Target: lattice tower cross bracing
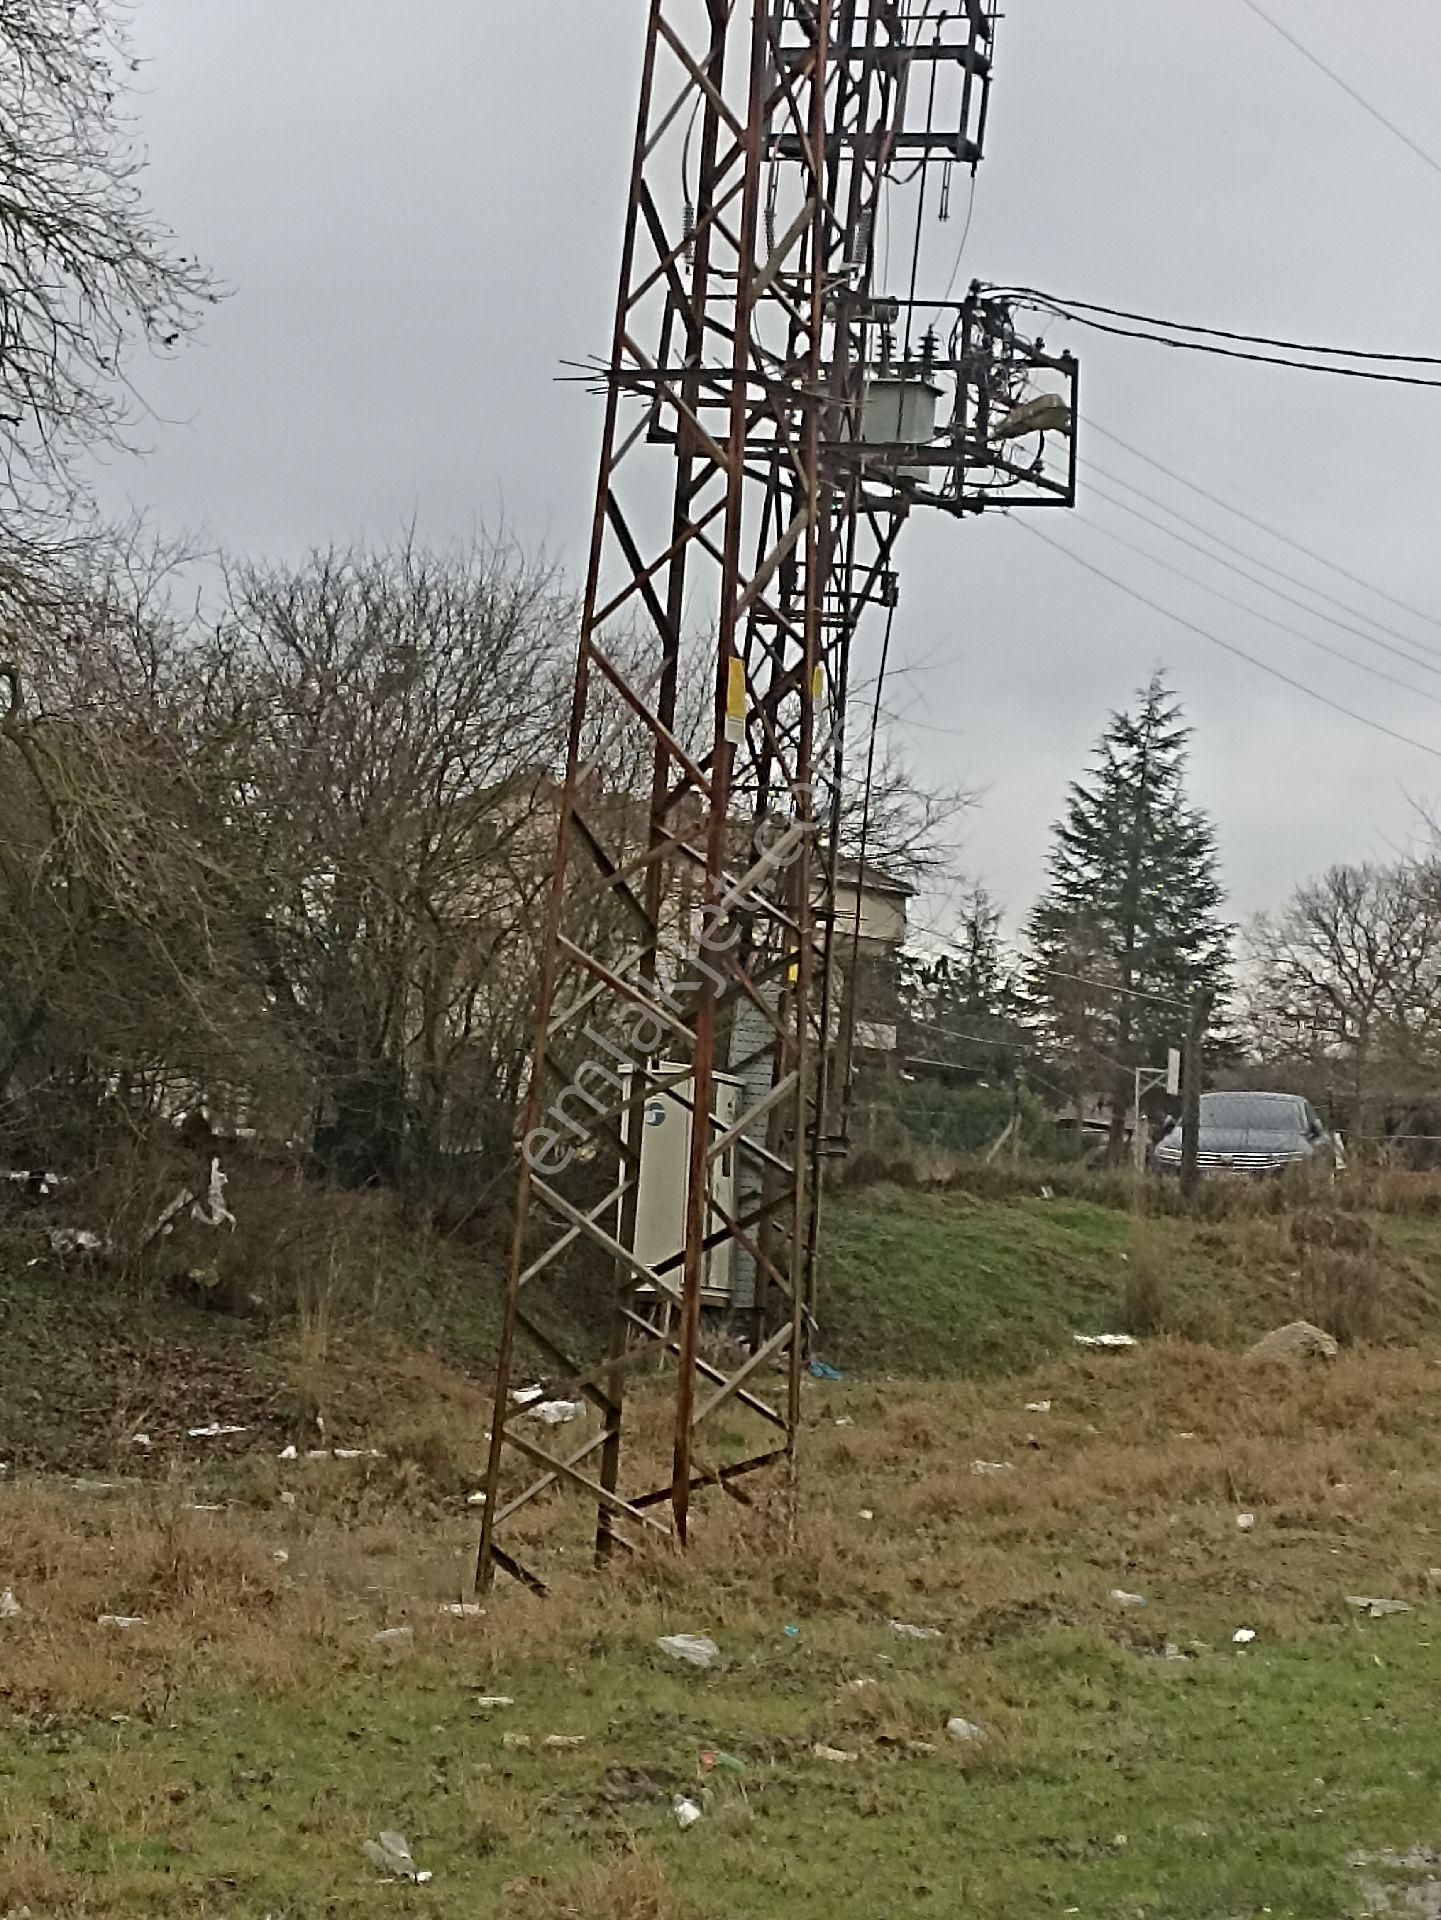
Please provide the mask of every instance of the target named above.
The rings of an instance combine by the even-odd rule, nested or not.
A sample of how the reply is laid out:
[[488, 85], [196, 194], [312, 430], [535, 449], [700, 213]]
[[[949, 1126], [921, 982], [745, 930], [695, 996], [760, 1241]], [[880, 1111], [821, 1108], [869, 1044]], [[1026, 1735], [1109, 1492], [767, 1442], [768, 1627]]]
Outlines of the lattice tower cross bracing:
[[[601, 461], [543, 952], [478, 1566], [482, 1582], [499, 1568], [536, 1587], [537, 1496], [570, 1489], [595, 1506], [597, 1552], [686, 1538], [694, 1490], [720, 1484], [742, 1499], [749, 1473], [793, 1460], [812, 1295], [832, 1016], [830, 951], [848, 652], [862, 610], [894, 597], [893, 542], [927, 470], [894, 444], [866, 445], [866, 387], [889, 332], [871, 286], [878, 207], [887, 171], [903, 152], [913, 167], [974, 165], [987, 103], [992, 14], [977, 0], [932, 22], [929, 0], [650, 0], [611, 357], [595, 370], [605, 399]], [[643, 1114], [658, 1096], [690, 1109], [684, 1250], [649, 1265], [634, 1252]], [[729, 1247], [756, 1276], [744, 1354], [721, 1362], [701, 1350], [701, 1307], [713, 1261]], [[577, 1438], [541, 1425], [511, 1397], [520, 1340], [591, 1414]], [[626, 1393], [637, 1367], [660, 1358], [672, 1367], [670, 1458], [631, 1446]], [[563, 1339], [569, 1294], [600, 1266], [612, 1278], [605, 1356], [588, 1364]], [[719, 1460], [710, 1439], [719, 1413], [750, 1436], [741, 1457]], [[717, 1117], [717, 1074], [740, 1069], [745, 1109]], [[935, 78], [943, 66], [960, 98], [938, 136]], [[928, 335], [925, 367], [891, 374], [932, 378], [945, 357]], [[720, 1188], [714, 1172], [740, 1161], [748, 1177]], [[970, 456], [950, 445], [941, 467], [960, 476]], [[925, 112], [915, 120], [917, 66], [926, 73]]]

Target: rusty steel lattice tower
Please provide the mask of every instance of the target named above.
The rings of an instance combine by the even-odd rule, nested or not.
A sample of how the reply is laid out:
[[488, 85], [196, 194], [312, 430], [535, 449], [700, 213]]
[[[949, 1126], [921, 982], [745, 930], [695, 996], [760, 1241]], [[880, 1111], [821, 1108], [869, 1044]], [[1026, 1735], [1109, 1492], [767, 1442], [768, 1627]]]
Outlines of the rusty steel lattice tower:
[[[878, 208], [889, 171], [975, 166], [985, 125], [994, 21], [992, 0], [936, 9], [935, 0], [650, 0], [611, 358], [594, 369], [605, 400], [601, 463], [549, 904], [478, 1564], [482, 1583], [498, 1568], [541, 1589], [526, 1541], [525, 1509], [550, 1489], [579, 1491], [597, 1510], [596, 1550], [686, 1538], [692, 1492], [719, 1484], [744, 1499], [743, 1476], [793, 1457], [811, 1305], [833, 1016], [830, 959], [849, 646], [863, 609], [894, 604], [893, 542], [917, 499], [959, 511], [988, 503], [972, 477], [1064, 504], [1074, 487], [1043, 454], [1018, 464], [996, 412], [1036, 403], [1034, 370], [1072, 365], [1022, 347], [994, 302], [932, 302], [955, 318], [949, 339], [911, 340], [916, 298], [886, 300], [872, 286]], [[642, 1128], [657, 1098], [689, 1113], [683, 1249], [648, 1264], [635, 1250]], [[659, 1358], [674, 1364], [671, 1456], [623, 1477], [627, 1386], [636, 1367]], [[702, 1303], [714, 1262], [728, 1251], [755, 1275], [743, 1356], [715, 1359], [701, 1349]], [[511, 1395], [518, 1339], [596, 1416], [576, 1435], [540, 1425]], [[584, 1365], [559, 1337], [567, 1298], [599, 1268], [610, 1278], [609, 1348]], [[948, 374], [956, 394], [951, 427], [933, 424]], [[745, 1087], [739, 1110], [717, 1106], [721, 1079]], [[724, 1408], [727, 1459], [717, 1459], [708, 1434]]]

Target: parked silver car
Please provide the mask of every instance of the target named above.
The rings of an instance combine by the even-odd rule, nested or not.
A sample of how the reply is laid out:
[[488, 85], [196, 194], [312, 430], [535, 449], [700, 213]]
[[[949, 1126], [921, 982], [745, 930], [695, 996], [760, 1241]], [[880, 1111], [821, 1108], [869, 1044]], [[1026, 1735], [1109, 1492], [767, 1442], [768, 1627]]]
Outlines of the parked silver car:
[[[1203, 1177], [1265, 1178], [1297, 1173], [1330, 1179], [1339, 1163], [1339, 1147], [1307, 1100], [1297, 1095], [1260, 1092], [1218, 1092], [1201, 1095], [1197, 1163]], [[1178, 1173], [1181, 1165], [1183, 1130], [1179, 1122], [1172, 1124], [1154, 1150], [1153, 1165], [1161, 1173]]]

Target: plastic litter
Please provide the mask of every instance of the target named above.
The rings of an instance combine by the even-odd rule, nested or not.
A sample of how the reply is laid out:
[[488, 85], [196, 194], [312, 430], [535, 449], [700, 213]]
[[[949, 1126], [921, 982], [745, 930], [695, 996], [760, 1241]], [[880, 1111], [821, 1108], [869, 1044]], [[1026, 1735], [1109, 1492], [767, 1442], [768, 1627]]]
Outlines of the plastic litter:
[[432, 1879], [431, 1872], [417, 1867], [404, 1836], [395, 1831], [382, 1831], [377, 1840], [364, 1842], [364, 1851], [367, 1859], [381, 1871], [396, 1879], [423, 1885]]
[[1110, 1591], [1110, 1597], [1117, 1605], [1136, 1608], [1145, 1607], [1148, 1603], [1145, 1596], [1117, 1588]]
[[812, 1360], [809, 1364], [808, 1370], [810, 1377], [819, 1380], [838, 1382], [842, 1381], [845, 1377], [839, 1369], [821, 1360]]
[[819, 1759], [838, 1764], [858, 1762], [859, 1754], [854, 1751], [840, 1749], [818, 1742], [812, 1749], [813, 1756]]
[[457, 1618], [471, 1618], [484, 1617], [486, 1609], [477, 1603], [456, 1601], [442, 1604], [439, 1610], [442, 1614]]
[[864, 1520], [869, 1521], [873, 1520], [875, 1516], [874, 1510], [867, 1508], [859, 1509], [859, 1517]]
[[853, 1427], [856, 1423], [851, 1415], [837, 1417], [833, 1423], [838, 1427]]
[[142, 1616], [130, 1616], [106, 1613], [98, 1616], [97, 1624], [118, 1629], [130, 1629], [145, 1623]]
[[52, 1228], [48, 1234], [49, 1245], [56, 1254], [98, 1252], [105, 1250], [109, 1244], [104, 1237], [90, 1230], [75, 1228]]
[[272, 1549], [272, 1560], [279, 1566], [283, 1566], [288, 1563], [290, 1556], [289, 1550], [282, 1548]]
[[1109, 1350], [1131, 1348], [1138, 1344], [1136, 1337], [1127, 1334], [1105, 1333], [1091, 1335], [1077, 1333], [1072, 1336], [1075, 1343], [1088, 1348]]
[[478, 1696], [474, 1705], [483, 1710], [494, 1710], [510, 1707], [515, 1704], [514, 1697], [495, 1695], [493, 1696]]
[[194, 1439], [219, 1437], [236, 1435], [248, 1432], [249, 1428], [243, 1425], [227, 1424], [213, 1422], [207, 1425], [187, 1430], [187, 1437]]
[[115, 1490], [118, 1483], [79, 1477], [71, 1480], [70, 1485], [74, 1491], [94, 1494], [105, 1493]]
[[1246, 1533], [1253, 1531], [1255, 1524], [1255, 1514], [1248, 1512], [1244, 1512], [1236, 1514], [1236, 1525], [1239, 1531]]
[[896, 1634], [904, 1638], [920, 1641], [938, 1640], [942, 1638], [941, 1630], [932, 1627], [922, 1626], [891, 1619], [887, 1623]]
[[397, 1626], [378, 1631], [370, 1636], [372, 1644], [383, 1646], [397, 1647], [409, 1645], [414, 1640], [414, 1628], [409, 1626]]
[[1382, 1618], [1411, 1612], [1410, 1606], [1397, 1600], [1364, 1596], [1349, 1595], [1345, 1596], [1347, 1604], [1363, 1612], [1370, 1618]]
[[656, 1643], [660, 1649], [673, 1657], [702, 1668], [711, 1668], [720, 1657], [720, 1650], [717, 1644], [707, 1636], [684, 1634], [662, 1636]]
[[280, 1461], [295, 1461], [298, 1457], [298, 1449], [294, 1444], [290, 1444], [281, 1450], [277, 1457]]
[[131, 1445], [144, 1450], [149, 1450], [152, 1445], [151, 1435], [144, 1433], [137, 1433], [132, 1438]]
[[544, 1399], [546, 1391], [542, 1385], [532, 1384], [513, 1389], [509, 1396], [513, 1404], [519, 1407], [528, 1406]]
[[786, 1637], [790, 1639], [795, 1640], [800, 1637], [800, 1627], [795, 1624], [786, 1624], [783, 1628], [783, 1632]]
[[22, 1608], [16, 1598], [12, 1588], [7, 1587], [0, 1591], [0, 1618], [14, 1618], [21, 1614]]
[[537, 1418], [549, 1427], [568, 1423], [580, 1417], [584, 1410], [584, 1403], [579, 1401], [553, 1400], [543, 1400], [527, 1406], [522, 1411], [529, 1417]]
[[227, 1509], [223, 1504], [215, 1503], [189, 1503], [187, 1510], [199, 1513], [214, 1513], [223, 1512]]
[[1014, 1463], [990, 1461], [977, 1459], [970, 1462], [970, 1473], [979, 1476], [989, 1476], [1014, 1471]]
[[1233, 1645], [1250, 1645], [1256, 1638], [1256, 1630], [1245, 1627], [1236, 1629], [1232, 1636]]
[[477, 1507], [485, 1505], [487, 1501], [487, 1496], [485, 1490], [477, 1490], [468, 1495], [466, 1503], [468, 1507]]
[[197, 1200], [191, 1207], [191, 1218], [198, 1223], [216, 1228], [226, 1224], [233, 1229], [236, 1224], [235, 1217], [226, 1204], [224, 1198], [225, 1189], [229, 1183], [227, 1176], [222, 1172], [218, 1158], [211, 1157], [207, 1190], [204, 1201]]
[[1049, 1398], [1026, 1403], [1024, 1410], [1030, 1413], [1045, 1414], [1051, 1412], [1053, 1403]]
[[687, 1830], [703, 1817], [702, 1808], [693, 1800], [688, 1797], [680, 1796], [673, 1803], [674, 1818], [682, 1831]]
[[954, 1741], [961, 1743], [977, 1742], [985, 1738], [984, 1730], [978, 1725], [960, 1716], [952, 1716], [946, 1723], [946, 1734]]
[[716, 1771], [732, 1773], [739, 1773], [745, 1771], [745, 1762], [737, 1756], [722, 1750], [708, 1750], [700, 1753], [699, 1762], [701, 1769], [707, 1772]]

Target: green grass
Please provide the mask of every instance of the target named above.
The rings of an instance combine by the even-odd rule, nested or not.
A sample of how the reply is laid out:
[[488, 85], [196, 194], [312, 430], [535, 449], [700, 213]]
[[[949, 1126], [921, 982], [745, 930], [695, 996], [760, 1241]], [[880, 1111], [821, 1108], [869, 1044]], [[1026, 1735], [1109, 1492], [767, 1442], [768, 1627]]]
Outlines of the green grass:
[[[1061, 1194], [986, 1198], [964, 1191], [919, 1192], [884, 1185], [838, 1196], [825, 1207], [820, 1312], [822, 1353], [843, 1368], [924, 1377], [1015, 1371], [1069, 1346], [1073, 1332], [1128, 1331], [1127, 1291], [1141, 1263], [1155, 1274], [1166, 1331], [1225, 1345], [1241, 1344], [1290, 1319], [1309, 1318], [1326, 1325], [1334, 1305], [1322, 1280], [1335, 1268], [1291, 1238], [1296, 1213], [1237, 1210], [1207, 1218], [1129, 1213], [1121, 1207]], [[1380, 1212], [1341, 1217], [1367, 1243], [1342, 1272], [1366, 1291], [1371, 1337], [1411, 1339], [1441, 1329], [1441, 1220]]]
[[[483, 1914], [523, 1920], [834, 1920], [837, 1915], [1143, 1915], [1331, 1920], [1358, 1910], [1353, 1851], [1405, 1851], [1441, 1841], [1441, 1759], [1434, 1708], [1441, 1584], [1441, 1406], [1425, 1354], [1354, 1354], [1313, 1375], [1163, 1342], [1133, 1355], [1074, 1358], [988, 1385], [811, 1387], [795, 1532], [774, 1489], [752, 1511], [706, 1502], [690, 1554], [597, 1576], [584, 1565], [585, 1514], [564, 1500], [537, 1512], [526, 1542], [558, 1589], [544, 1604], [502, 1584], [482, 1620], [439, 1616], [473, 1545], [474, 1519], [459, 1506], [414, 1505], [380, 1465], [267, 1467], [225, 1513], [193, 1513], [186, 1501], [218, 1498], [235, 1472], [97, 1499], [22, 1476], [0, 1491], [4, 1567], [25, 1611], [0, 1623], [0, 1908], [56, 1917]], [[386, 1827], [403, 1831], [434, 1883], [414, 1890], [378, 1877], [363, 1844]], [[668, 1630], [713, 1633], [724, 1663], [709, 1673], [675, 1664], [653, 1644]], [[1400, 1597], [1412, 1611], [1373, 1622], [1347, 1607], [1348, 1592]], [[409, 1622], [414, 1644], [396, 1655], [371, 1643], [377, 1626]], [[98, 1627], [97, 1612], [122, 1605], [147, 1621], [129, 1634]], [[682, 1833], [672, 1811], [677, 1793], [699, 1797], [705, 1816]], [[740, 1773], [705, 1773], [699, 1756], [718, 1747], [742, 1760]], [[945, 1738], [953, 1713], [982, 1724], [979, 1746]], [[897, 1637], [891, 1617], [936, 1626], [935, 1641]], [[1015, 1463], [998, 1477], [970, 1473], [976, 1456]], [[1113, 1586], [1145, 1594], [1142, 1609], [1116, 1607]], [[841, 1764], [815, 1755], [818, 1742], [858, 1756]], [[479, 1695], [512, 1695], [514, 1706], [482, 1710]]]
[[881, 1188], [831, 1203], [825, 1213], [821, 1344], [827, 1356], [846, 1366], [881, 1365], [896, 1372], [929, 1375], [1025, 1366], [1061, 1345], [1073, 1331], [1110, 1329], [1120, 1288], [1128, 1226], [1125, 1214], [1086, 1202], [1030, 1199], [1007, 1204]]
[[[1347, 1856], [1355, 1848], [1404, 1850], [1441, 1832], [1441, 1753], [1435, 1739], [1433, 1622], [1422, 1615], [1237, 1651], [1224, 1644], [1176, 1666], [1089, 1632], [1049, 1630], [998, 1648], [992, 1662], [988, 1744], [971, 1753], [945, 1743], [944, 1718], [969, 1706], [970, 1671], [944, 1645], [907, 1647], [879, 1625], [809, 1620], [798, 1642], [724, 1634], [730, 1664], [715, 1675], [673, 1669], [645, 1642], [612, 1639], [570, 1669], [541, 1659], [493, 1665], [461, 1641], [449, 1658], [373, 1665], [317, 1698], [291, 1704], [224, 1692], [139, 1723], [13, 1727], [0, 1740], [0, 1803], [9, 1832], [12, 1897], [25, 1890], [23, 1852], [32, 1831], [49, 1840], [32, 1886], [49, 1912], [90, 1911], [160, 1914], [468, 1914], [527, 1911], [523, 1881], [559, 1890], [639, 1849], [653, 1858], [673, 1899], [711, 1920], [833, 1920], [838, 1914], [935, 1916], [1153, 1912], [1174, 1918], [1261, 1914], [1327, 1920], [1355, 1909]], [[878, 1674], [929, 1722], [935, 1753], [882, 1749], [835, 1722], [846, 1679]], [[362, 1859], [362, 1842], [381, 1828], [400, 1828], [435, 1883], [413, 1892], [383, 1881]], [[698, 1753], [717, 1745], [745, 1760], [745, 1772], [701, 1779]], [[706, 1818], [681, 1833], [670, 1803], [683, 1790], [709, 1801]], [[515, 1708], [483, 1714], [473, 1703], [477, 1690], [513, 1692]], [[538, 1746], [547, 1733], [584, 1734], [584, 1747], [554, 1754]], [[848, 1766], [811, 1756], [818, 1739], [863, 1756]], [[507, 1749], [502, 1731], [529, 1731], [534, 1750]], [[1156, 1624], [1183, 1636], [1191, 1623], [1179, 1608]]]

